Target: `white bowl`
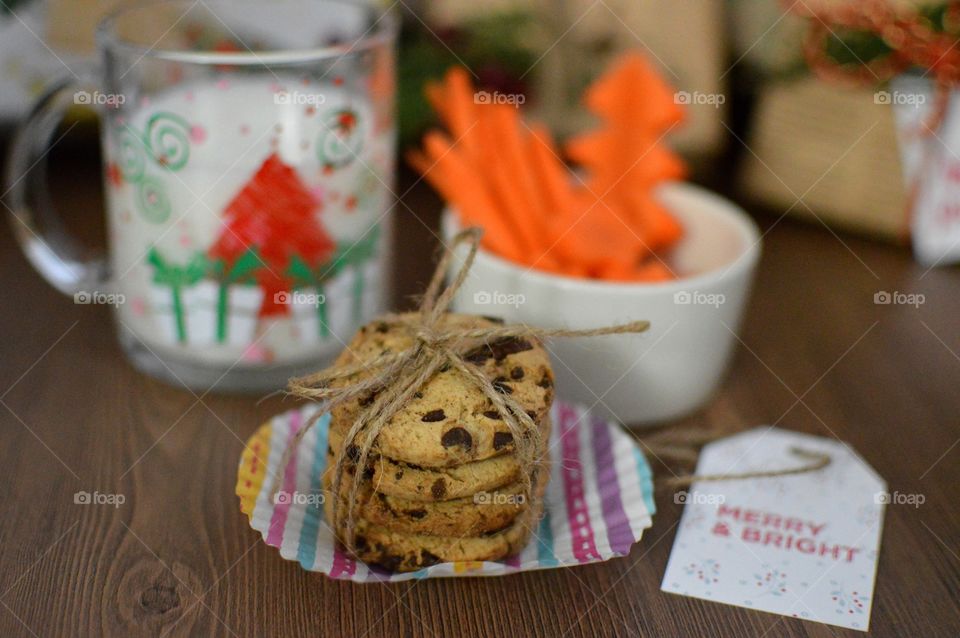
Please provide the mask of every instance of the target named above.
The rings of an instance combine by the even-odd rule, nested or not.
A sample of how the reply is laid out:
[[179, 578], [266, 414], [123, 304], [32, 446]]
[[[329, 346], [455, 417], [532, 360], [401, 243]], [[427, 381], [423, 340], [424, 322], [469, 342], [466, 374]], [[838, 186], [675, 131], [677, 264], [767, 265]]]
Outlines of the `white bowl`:
[[[635, 320], [649, 320], [652, 326], [645, 334], [550, 340], [547, 345], [553, 359], [559, 397], [584, 404], [626, 424], [652, 423], [679, 417], [697, 410], [709, 399], [721, 380], [732, 354], [760, 252], [761, 239], [754, 221], [739, 207], [710, 191], [683, 182], [662, 186], [658, 195], [685, 227], [685, 236], [667, 259], [680, 279], [661, 283], [616, 283], [564, 277], [525, 268], [481, 250], [452, 307], [459, 312], [499, 316], [510, 322], [519, 322], [541, 327], [587, 329]], [[457, 221], [450, 211], [444, 212], [443, 233], [449, 239], [457, 231]]]

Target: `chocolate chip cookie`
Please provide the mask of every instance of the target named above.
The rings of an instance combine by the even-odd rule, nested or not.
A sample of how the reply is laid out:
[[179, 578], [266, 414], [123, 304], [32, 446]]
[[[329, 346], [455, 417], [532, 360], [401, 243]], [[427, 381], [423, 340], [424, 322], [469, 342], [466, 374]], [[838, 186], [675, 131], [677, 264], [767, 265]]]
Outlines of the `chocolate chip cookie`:
[[[536, 487], [535, 496], [527, 509], [517, 516], [509, 526], [501, 530], [477, 536], [439, 536], [398, 532], [362, 519], [356, 521], [355, 555], [365, 562], [379, 565], [392, 571], [413, 571], [439, 563], [444, 562], [498, 560], [521, 551], [539, 523], [543, 510], [543, 496], [547, 480], [541, 480]], [[332, 499], [326, 499], [325, 506], [327, 520], [332, 521]]]
[[[511, 524], [516, 517], [528, 508], [522, 484], [516, 482], [492, 491], [483, 491], [465, 497], [429, 503], [390, 496], [374, 490], [370, 484], [363, 485], [358, 495], [358, 505], [355, 509], [355, 516], [372, 524], [394, 532], [434, 536], [451, 536], [462, 537], [477, 536], [502, 530]], [[327, 495], [332, 493], [333, 473], [329, 468], [322, 478]], [[341, 486], [341, 506], [344, 506], [352, 481], [348, 476]]]
[[[457, 466], [510, 453], [514, 448], [513, 435], [490, 401], [474, 383], [453, 367], [439, 371], [423, 385], [411, 401], [392, 417], [380, 432], [375, 445], [379, 454], [390, 459], [428, 468]], [[547, 352], [539, 341], [531, 338], [505, 338], [477, 346], [463, 357], [468, 365], [474, 366], [488, 378], [498, 392], [511, 396], [535, 422], [539, 423], [548, 413], [553, 396], [553, 377]], [[363, 327], [336, 361], [336, 365], [348, 365], [371, 360], [385, 353], [401, 351], [415, 344], [415, 336], [402, 324], [376, 321]], [[355, 421], [360, 410], [375, 399], [375, 394], [333, 407], [331, 429], [342, 437]], [[475, 316], [450, 314], [444, 317], [442, 325], [467, 328], [496, 326], [495, 320]], [[360, 373], [351, 383], [364, 377]]]
[[[368, 466], [369, 481], [377, 492], [414, 501], [431, 502], [467, 497], [479, 492], [494, 490], [520, 480], [521, 468], [512, 454], [506, 454], [457, 466], [429, 468], [395, 460], [381, 455], [371, 457]], [[335, 464], [335, 451], [342, 448], [342, 435], [331, 429], [327, 459], [329, 467]], [[540, 423], [541, 438], [549, 440], [551, 426], [548, 414]], [[351, 452], [356, 455], [356, 447]]]

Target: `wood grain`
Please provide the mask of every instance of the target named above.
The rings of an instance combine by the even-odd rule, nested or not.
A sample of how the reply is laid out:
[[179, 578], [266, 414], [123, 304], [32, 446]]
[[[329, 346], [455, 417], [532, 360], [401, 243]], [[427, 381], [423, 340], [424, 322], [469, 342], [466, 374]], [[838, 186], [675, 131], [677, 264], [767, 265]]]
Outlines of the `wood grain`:
[[[306, 573], [261, 543], [240, 512], [232, 489], [243, 442], [263, 420], [293, 404], [213, 394], [202, 398], [138, 374], [122, 359], [107, 308], [75, 305], [46, 286], [29, 268], [7, 232], [0, 234], [0, 279], [4, 296], [0, 348], [0, 424], [4, 437], [0, 459], [7, 481], [0, 507], [0, 636], [481, 636], [804, 636], [859, 635], [820, 625], [661, 593], [659, 589], [681, 508], [661, 493], [653, 527], [627, 558], [581, 568], [523, 574], [505, 578], [442, 580], [358, 586]], [[960, 272], [953, 268], [925, 272], [902, 250], [845, 237], [846, 246], [824, 229], [761, 217], [768, 232], [756, 290], [730, 377], [709, 407], [679, 425], [744, 426], [769, 423], [846, 440], [899, 491], [924, 493], [927, 502], [920, 508], [888, 507], [871, 628], [874, 636], [960, 636], [960, 515], [957, 511], [960, 457], [957, 380], [960, 376]], [[419, 218], [401, 206], [397, 220], [397, 304], [406, 307], [429, 275], [439, 203], [420, 185], [404, 199]], [[57, 201], [71, 202], [72, 225], [97, 234], [96, 168], [86, 161], [60, 178]], [[927, 302], [919, 308], [874, 305], [877, 290], [923, 292]], [[127, 501], [119, 507], [74, 504], [75, 492], [122, 493]]]

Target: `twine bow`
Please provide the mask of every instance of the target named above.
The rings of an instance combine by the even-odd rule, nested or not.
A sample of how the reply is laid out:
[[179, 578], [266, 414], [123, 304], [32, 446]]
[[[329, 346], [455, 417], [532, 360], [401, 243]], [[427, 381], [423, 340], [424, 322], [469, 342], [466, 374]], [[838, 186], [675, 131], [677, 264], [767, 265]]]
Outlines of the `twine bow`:
[[[543, 329], [520, 324], [488, 327], [461, 327], [444, 325], [444, 317], [455, 295], [465, 280], [473, 263], [482, 234], [482, 229], [470, 228], [457, 234], [439, 262], [417, 313], [409, 315], [387, 315], [381, 319], [389, 325], [401, 327], [415, 338], [413, 345], [403, 351], [386, 353], [369, 360], [329, 368], [291, 381], [287, 389], [292, 395], [326, 402], [326, 412], [345, 402], [375, 397], [372, 402], [361, 401], [361, 410], [344, 439], [341, 453], [337, 455], [332, 488], [334, 529], [338, 531], [345, 524], [342, 540], [350, 552], [354, 550], [355, 509], [361, 481], [359, 470], [350, 485], [346, 517], [341, 510], [341, 489], [347, 465], [345, 450], [355, 445], [350, 461], [357, 468], [364, 468], [379, 433], [433, 375], [446, 366], [456, 370], [470, 383], [481, 390], [508, 427], [513, 438], [515, 455], [522, 470], [525, 497], [532, 496], [532, 480], [547, 450], [537, 425], [516, 400], [498, 390], [490, 379], [463, 358], [467, 353], [501, 340], [518, 338], [581, 337], [644, 332], [650, 325], [644, 320], [607, 327], [585, 330]], [[462, 244], [469, 244], [469, 250], [452, 283], [441, 291], [443, 280], [456, 248]], [[279, 466], [285, 469], [303, 437], [318, 422], [320, 413], [301, 428], [285, 451]], [[279, 488], [275, 477], [273, 493]]]

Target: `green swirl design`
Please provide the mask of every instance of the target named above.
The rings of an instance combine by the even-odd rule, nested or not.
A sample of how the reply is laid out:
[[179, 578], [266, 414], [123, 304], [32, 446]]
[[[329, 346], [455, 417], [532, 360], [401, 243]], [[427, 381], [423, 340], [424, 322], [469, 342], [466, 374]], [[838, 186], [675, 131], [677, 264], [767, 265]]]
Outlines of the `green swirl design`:
[[125, 180], [132, 182], [138, 181], [143, 175], [146, 162], [142, 141], [135, 135], [128, 130], [122, 130], [119, 135], [117, 164]]
[[176, 171], [181, 169], [188, 163], [190, 151], [189, 133], [190, 129], [188, 122], [179, 116], [168, 113], [156, 113], [148, 119], [144, 140], [147, 147], [158, 163], [169, 170]]
[[190, 125], [184, 118], [170, 113], [163, 112], [152, 115], [147, 122], [143, 133], [126, 126], [118, 131], [118, 141], [114, 151], [116, 162], [125, 181], [137, 188], [137, 202], [141, 213], [147, 221], [158, 224], [167, 221], [170, 216], [172, 205], [161, 178], [148, 174], [147, 163], [148, 159], [165, 170], [177, 171], [186, 166], [190, 155]]
[[[321, 124], [323, 128], [319, 135], [317, 143], [317, 152], [319, 160], [324, 167], [334, 169], [349, 165], [363, 149], [363, 136], [358, 114], [350, 109], [341, 109], [332, 112], [324, 118]], [[346, 117], [351, 118], [353, 123], [350, 127], [345, 127], [342, 120]]]
[[162, 183], [159, 179], [151, 176], [145, 176], [139, 181], [137, 195], [140, 209], [145, 218], [152, 223], [163, 223], [169, 218], [171, 211], [171, 203]]

